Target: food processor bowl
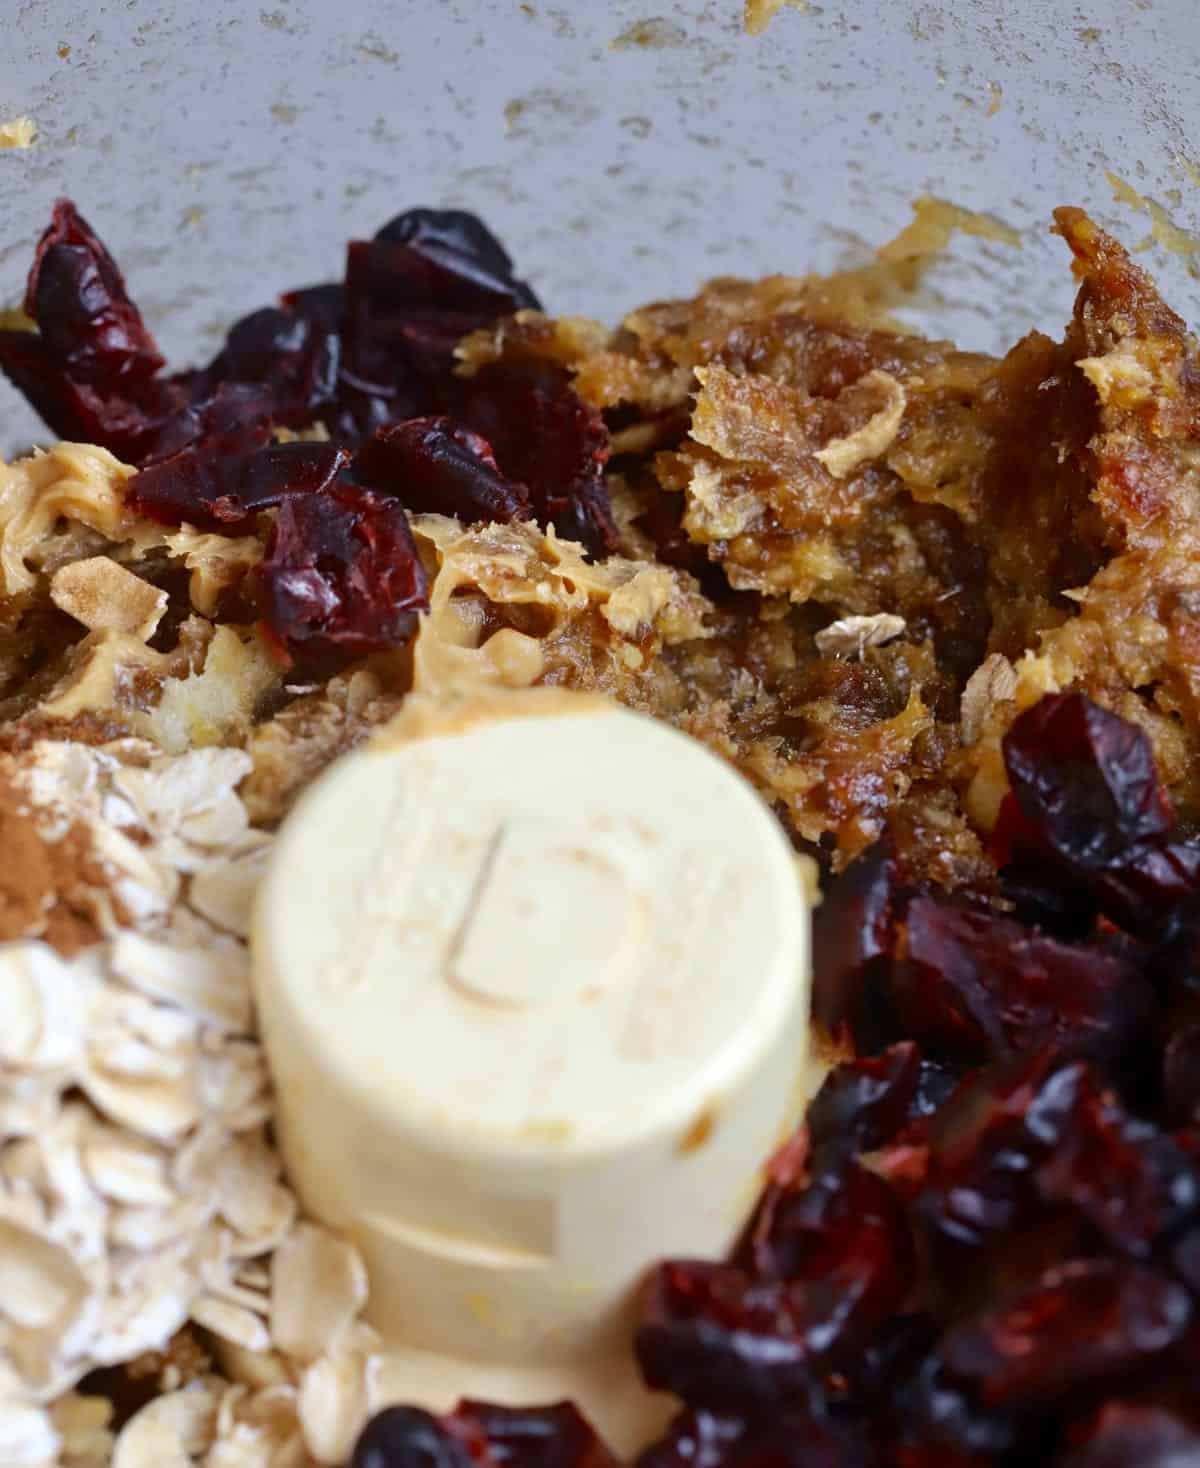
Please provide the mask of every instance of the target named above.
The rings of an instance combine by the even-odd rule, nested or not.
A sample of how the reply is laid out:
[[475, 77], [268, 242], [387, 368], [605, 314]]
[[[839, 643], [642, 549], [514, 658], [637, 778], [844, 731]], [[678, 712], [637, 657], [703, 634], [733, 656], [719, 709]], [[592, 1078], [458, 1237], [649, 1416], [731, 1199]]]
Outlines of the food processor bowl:
[[[347, 236], [366, 235], [411, 204], [467, 207], [482, 215], [506, 242], [550, 310], [616, 319], [635, 302], [688, 293], [713, 274], [801, 273], [861, 259], [908, 222], [912, 200], [927, 193], [996, 216], [1020, 236], [1020, 250], [991, 239], [957, 240], [951, 260], [924, 281], [923, 323], [969, 346], [1005, 346], [1035, 324], [1058, 329], [1072, 294], [1061, 247], [1047, 235], [1051, 208], [1078, 203], [1133, 243], [1151, 236], [1150, 264], [1168, 297], [1186, 307], [1200, 273], [1200, 246], [1188, 237], [1200, 200], [1200, 29], [1192, 0], [1105, 0], [1047, 6], [1038, 0], [788, 0], [758, 35], [745, 31], [742, 0], [442, 0], [361, 0], [343, 7], [312, 0], [212, 0], [203, 7], [157, 0], [14, 0], [0, 76], [0, 121], [28, 115], [38, 130], [33, 147], [0, 152], [0, 300], [18, 300], [31, 247], [57, 195], [72, 196], [111, 245], [171, 362], [206, 359], [230, 320], [262, 303], [264, 291], [336, 277]], [[4, 384], [0, 390], [7, 449], [37, 438], [39, 425]]]

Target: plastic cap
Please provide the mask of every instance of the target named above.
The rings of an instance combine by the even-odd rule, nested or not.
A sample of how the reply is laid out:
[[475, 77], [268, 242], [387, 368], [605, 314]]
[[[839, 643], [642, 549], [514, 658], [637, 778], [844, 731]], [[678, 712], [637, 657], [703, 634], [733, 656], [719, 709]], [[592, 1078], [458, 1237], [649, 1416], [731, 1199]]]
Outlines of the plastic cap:
[[409, 1384], [413, 1396], [477, 1394], [514, 1368], [522, 1395], [590, 1395], [581, 1376], [610, 1375], [613, 1352], [627, 1352], [632, 1296], [649, 1263], [666, 1254], [720, 1255], [746, 1220], [766, 1158], [797, 1118], [808, 1030], [807, 914], [792, 852], [778, 825], [748, 784], [694, 740], [595, 697], [539, 689], [411, 715], [321, 777], [285, 823], [260, 892], [255, 929], [256, 994], [279, 1100], [281, 1143], [294, 1185], [312, 1214], [356, 1237], [368, 1263], [371, 1319], [392, 1346], [426, 1363]]

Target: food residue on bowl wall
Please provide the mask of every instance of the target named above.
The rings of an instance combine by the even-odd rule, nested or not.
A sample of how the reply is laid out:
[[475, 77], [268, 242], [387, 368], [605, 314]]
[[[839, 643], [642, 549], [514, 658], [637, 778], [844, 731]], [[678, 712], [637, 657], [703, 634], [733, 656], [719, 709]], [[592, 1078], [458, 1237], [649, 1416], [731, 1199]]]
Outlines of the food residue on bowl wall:
[[25, 114], [0, 124], [0, 149], [9, 150], [22, 150], [31, 148], [38, 137], [37, 128], [33, 119]]
[[686, 30], [678, 23], [663, 17], [650, 17], [634, 23], [628, 27], [610, 43], [610, 50], [627, 50], [632, 49], [655, 50], [671, 48], [685, 44], [688, 38]]
[[[1105, 173], [1116, 201], [1140, 213], [1147, 213], [1152, 221], [1149, 235], [1134, 247], [1135, 251], [1143, 251], [1158, 242], [1169, 254], [1183, 257], [1188, 273], [1200, 280], [1200, 236], [1180, 225], [1160, 202], [1149, 196], [1143, 194], [1114, 172]], [[1181, 165], [1195, 181], [1200, 181], [1200, 172], [1195, 165], [1181, 158]]]
[[747, 34], [758, 35], [765, 31], [774, 17], [786, 6], [803, 13], [810, 11], [810, 0], [745, 0], [744, 9], [744, 28]]

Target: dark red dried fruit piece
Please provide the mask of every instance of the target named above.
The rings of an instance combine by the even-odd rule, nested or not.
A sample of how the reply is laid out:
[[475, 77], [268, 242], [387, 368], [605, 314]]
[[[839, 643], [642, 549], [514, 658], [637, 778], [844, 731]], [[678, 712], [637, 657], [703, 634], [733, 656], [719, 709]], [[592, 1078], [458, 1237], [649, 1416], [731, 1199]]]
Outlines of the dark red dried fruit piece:
[[432, 1414], [417, 1407], [394, 1406], [377, 1413], [365, 1426], [356, 1443], [350, 1462], [350, 1468], [472, 1468], [472, 1460], [460, 1442]]
[[1005, 866], [1005, 886], [1018, 900], [1018, 915], [1044, 919], [1067, 930], [1081, 931], [1088, 923], [1088, 911], [1101, 910], [1135, 932], [1153, 931], [1163, 916], [1200, 886], [1200, 846], [1172, 838], [1175, 817], [1156, 773], [1149, 739], [1136, 726], [1098, 707], [1078, 691], [1046, 698], [1018, 718], [1003, 743], [1013, 793], [1005, 799], [992, 841], [997, 861]]
[[1092, 885], [1098, 905], [1110, 917], [1134, 933], [1155, 933], [1163, 917], [1200, 890], [1200, 846], [1185, 840], [1166, 840], [1158, 842], [1147, 841], [1129, 848], [1119, 862], [1097, 876]]
[[985, 1302], [998, 1285], [1008, 1288], [1032, 1278], [1066, 1250], [1082, 1248], [1081, 1234], [1092, 1237], [1084, 1219], [1048, 1204], [1039, 1191], [1033, 1169], [1054, 1149], [1070, 1122], [1085, 1066], [1064, 1066], [1052, 1050], [989, 1067], [968, 1078], [928, 1122], [914, 1177], [912, 1212], [926, 1266], [926, 1281], [947, 1308], [961, 1308], [966, 1300]]
[[922, 1057], [917, 1090], [912, 1103], [911, 1111], [914, 1121], [924, 1122], [933, 1116], [951, 1095], [964, 1076], [960, 1067], [944, 1061], [934, 1061]]
[[949, 1374], [969, 1386], [987, 1408], [1026, 1409], [1083, 1387], [1093, 1388], [1158, 1361], [1185, 1336], [1194, 1311], [1187, 1291], [1164, 1276], [1137, 1264], [1108, 1259], [1074, 1261], [1046, 1273], [1034, 1288], [1011, 1300], [957, 1323], [943, 1336], [939, 1350]]
[[921, 1058], [916, 1044], [903, 1041], [877, 1056], [840, 1064], [832, 1069], [807, 1110], [806, 1123], [814, 1149], [840, 1148], [849, 1153], [874, 1150], [895, 1135], [906, 1123], [921, 1080]]
[[873, 1334], [870, 1341], [848, 1369], [827, 1377], [824, 1384], [827, 1400], [844, 1412], [852, 1411], [871, 1419], [891, 1410], [894, 1404], [897, 1385], [914, 1377], [934, 1347], [940, 1331], [931, 1315], [916, 1311], [889, 1317]]
[[768, 1419], [751, 1421], [722, 1417], [706, 1411], [687, 1412], [673, 1422], [664, 1438], [646, 1450], [637, 1461], [636, 1468], [866, 1468], [875, 1461], [858, 1431], [848, 1424], [832, 1422], [810, 1405], [794, 1403], [772, 1413]]
[[530, 288], [513, 276], [511, 259], [479, 219], [463, 212], [418, 209], [402, 214], [381, 229], [372, 241], [356, 241], [349, 244], [342, 319], [343, 353], [338, 431], [354, 441], [386, 423], [424, 414], [450, 412], [459, 392], [451, 373], [454, 348], [464, 335], [516, 310], [539, 305]]
[[474, 1463], [484, 1468], [617, 1468], [617, 1460], [596, 1433], [593, 1427], [571, 1402], [561, 1402], [547, 1406], [510, 1408], [466, 1399], [442, 1419], [443, 1427], [464, 1445]]
[[1001, 871], [1002, 894], [1014, 904], [1014, 917], [1025, 923], [1043, 927], [1068, 940], [1090, 936], [1101, 913], [1138, 936], [1156, 939], [1165, 919], [1200, 890], [1200, 847], [1190, 840], [1151, 840], [1132, 845], [1108, 867], [1088, 872], [1067, 865], [1040, 843], [1010, 795], [1005, 798], [994, 836], [994, 850], [1006, 864]]
[[401, 644], [413, 633], [416, 612], [427, 607], [427, 580], [402, 505], [353, 485], [337, 484], [323, 494], [283, 499], [277, 512], [262, 564], [257, 568], [266, 623], [284, 650], [292, 656], [361, 655]]
[[917, 896], [908, 905], [901, 928], [897, 962], [890, 975], [890, 991], [902, 1029], [934, 1053], [977, 1063], [1051, 1043], [1103, 1057], [1118, 1057], [1149, 1039], [1156, 1012], [1152, 992], [1131, 959], [1098, 945], [1067, 944], [995, 912], [951, 899]]
[[533, 511], [530, 491], [523, 485], [507, 478], [499, 469], [490, 446], [483, 437], [444, 418], [417, 418], [382, 428], [357, 452], [354, 465], [356, 479], [377, 490], [396, 496], [409, 510], [457, 516], [466, 523], [531, 519]]
[[1200, 1203], [1200, 1176], [1174, 1141], [1152, 1123], [1128, 1114], [1111, 1093], [1103, 1090], [1089, 1071], [1072, 1071], [1077, 1081], [1072, 1102], [1052, 1151], [1035, 1165], [1034, 1178], [1040, 1197], [1051, 1205], [1068, 1205], [1088, 1220], [1111, 1246], [1138, 1257], [1149, 1257], [1161, 1240], [1173, 1233]]
[[512, 311], [539, 304], [527, 285], [515, 278], [508, 255], [480, 221], [461, 211], [414, 210], [393, 220], [373, 240], [350, 245], [347, 285], [320, 286], [289, 293], [280, 305], [255, 312], [234, 326], [221, 353], [205, 370], [159, 377], [162, 361], [110, 255], [68, 201], [60, 201], [37, 252], [28, 285], [27, 308], [41, 332], [0, 331], [0, 367], [54, 430], [64, 437], [99, 442], [134, 464], [202, 439], [189, 403], [205, 403], [224, 387], [257, 386], [270, 405], [270, 422], [298, 429], [320, 417], [335, 440], [354, 445], [386, 422], [451, 409], [460, 391], [451, 374], [454, 347], [463, 335]]
[[1034, 1464], [1047, 1460], [1023, 1449], [1034, 1446], [1037, 1431], [1000, 1413], [983, 1411], [959, 1385], [947, 1379], [943, 1364], [936, 1351], [928, 1355], [917, 1372], [901, 1384], [896, 1400], [881, 1414], [876, 1434], [882, 1462], [889, 1468], [990, 1468], [996, 1464]]
[[687, 1401], [721, 1410], [777, 1403], [806, 1390], [814, 1378], [815, 1365], [807, 1335], [807, 1297], [804, 1285], [758, 1281], [733, 1266], [694, 1261], [668, 1261], [655, 1271], [637, 1333], [635, 1349], [644, 1380], [653, 1389], [671, 1391]]
[[809, 1108], [806, 1119], [819, 1167], [841, 1154], [871, 1152], [870, 1171], [880, 1178], [904, 1201], [912, 1199], [924, 1184], [928, 1163], [928, 1133], [931, 1118], [963, 1079], [959, 1066], [925, 1060], [912, 1042], [901, 1042], [878, 1056], [835, 1067]]
[[224, 348], [193, 385], [194, 393], [203, 395], [220, 383], [232, 382], [261, 385], [268, 388], [273, 422], [298, 430], [321, 418], [336, 400], [341, 352], [340, 336], [336, 322], [325, 319], [317, 310], [267, 307], [242, 318], [229, 331]]
[[503, 472], [530, 489], [535, 517], [544, 527], [553, 524], [561, 537], [580, 542], [593, 554], [604, 555], [616, 549], [619, 537], [611, 513], [603, 472], [610, 453], [609, 433], [600, 414], [582, 401], [572, 388], [565, 370], [536, 365], [497, 363], [486, 366], [465, 383], [454, 415], [488, 441]]
[[282, 306], [326, 328], [340, 331], [346, 312], [346, 296], [344, 284], [337, 282], [328, 282], [313, 286], [300, 288], [283, 293], [279, 299]]
[[0, 369], [56, 435], [68, 441], [99, 443], [127, 462], [138, 462], [153, 442], [162, 425], [177, 403], [170, 385], [154, 380], [137, 385], [137, 399], [80, 381], [73, 381], [62, 369], [40, 336], [26, 331], [0, 330]]
[[916, 1263], [904, 1210], [886, 1184], [848, 1159], [830, 1159], [814, 1180], [769, 1185], [733, 1266], [672, 1260], [656, 1271], [637, 1339], [638, 1360], [649, 1385], [673, 1391], [690, 1402], [721, 1407], [786, 1399], [829, 1368], [850, 1366], [877, 1327], [901, 1306], [912, 1282]]
[[541, 304], [529, 285], [515, 277], [513, 263], [501, 244], [479, 218], [465, 211], [414, 208], [392, 219], [375, 234], [375, 245], [405, 248], [421, 261], [428, 273], [429, 284], [424, 285], [418, 299], [439, 306], [461, 310], [488, 310], [494, 316], [525, 309], [541, 310]]
[[1099, 910], [1097, 897], [1073, 880], [1065, 880], [1057, 864], [1040, 853], [1012, 796], [1008, 794], [1002, 804], [998, 822], [993, 831], [993, 855], [1004, 863], [999, 872], [999, 892], [1011, 916], [1020, 923], [1070, 942], [1087, 940], [1095, 935]]
[[164, 421], [184, 397], [183, 391], [156, 376], [163, 359], [126, 291], [122, 275], [104, 246], [68, 200], [59, 200], [38, 246], [27, 284], [26, 311], [39, 327], [38, 332], [0, 330], [0, 368], [55, 432], [65, 438], [99, 443], [134, 462], [146, 450]]
[[1174, 1125], [1188, 1125], [1200, 1121], [1200, 1020], [1192, 1020], [1178, 1026], [1168, 1040], [1163, 1053], [1162, 1064], [1163, 1097], [1169, 1122]]
[[339, 283], [328, 283], [285, 293], [281, 298], [281, 305], [309, 322], [315, 339], [336, 337], [338, 356], [337, 384], [333, 400], [322, 404], [314, 415], [320, 418], [333, 440], [351, 447], [372, 436], [376, 430], [388, 422], [426, 412], [440, 404], [440, 393], [432, 395], [413, 380], [403, 387], [398, 386], [395, 371], [389, 372], [386, 363], [379, 363], [376, 372], [379, 381], [366, 380], [348, 359], [349, 313], [346, 287]]
[[1158, 928], [1154, 948], [1147, 961], [1148, 969], [1166, 998], [1180, 1002], [1189, 1007], [1200, 1001], [1200, 895], [1193, 894], [1170, 911]]
[[822, 1326], [823, 1349], [832, 1349], [837, 1343], [830, 1329], [835, 1319], [838, 1335], [858, 1336], [864, 1323], [881, 1321], [905, 1299], [913, 1271], [912, 1242], [903, 1209], [886, 1182], [852, 1161], [823, 1153], [813, 1158], [811, 1176], [806, 1184], [768, 1184], [749, 1227], [740, 1257], [759, 1278], [816, 1281], [835, 1286], [841, 1298], [835, 1313]]
[[1048, 696], [1018, 717], [1004, 739], [1004, 757], [1013, 793], [1026, 821], [1047, 847], [1073, 866], [1095, 870], [1109, 865], [1135, 843], [1167, 835], [1174, 827], [1174, 813], [1158, 777], [1149, 740], [1135, 725], [1099, 707], [1079, 691]]
[[294, 442], [270, 445], [243, 453], [212, 457], [205, 449], [187, 448], [140, 471], [129, 483], [128, 501], [140, 513], [160, 523], [176, 526], [185, 522], [199, 528], [233, 533], [247, 526], [258, 512], [276, 506], [287, 497], [320, 494], [331, 486], [350, 455], [328, 442]]
[[193, 398], [170, 415], [147, 444], [141, 462], [146, 465], [169, 459], [191, 447], [207, 456], [241, 455], [272, 443], [272, 402], [268, 391], [258, 384], [221, 383], [209, 396]]
[[1078, 1251], [1106, 1246], [1137, 1257], [1148, 1257], [1183, 1225], [1200, 1200], [1200, 1181], [1184, 1152], [1152, 1124], [1129, 1115], [1099, 1083], [1092, 1065], [1081, 1060], [1066, 1065], [1055, 1051], [1047, 1050], [1008, 1064], [990, 1066], [965, 1082], [930, 1123], [927, 1184], [914, 1205], [933, 1279], [940, 1280], [948, 1299], [983, 1298], [1003, 1279], [1011, 1289], [1067, 1249]]
[[719, 1414], [709, 1409], [687, 1409], [672, 1420], [663, 1436], [644, 1450], [636, 1461], [636, 1468], [723, 1468], [732, 1461], [747, 1435], [747, 1423], [742, 1417]]
[[1200, 1468], [1200, 1433], [1171, 1413], [1161, 1408], [1133, 1403], [1110, 1402], [1101, 1409], [1078, 1440], [1078, 1446], [1063, 1458], [1063, 1468]]
[[54, 206], [51, 222], [39, 241], [28, 280], [24, 311], [35, 323], [52, 360], [74, 381], [102, 385], [110, 392], [155, 376], [164, 361], [138, 310], [127, 294], [123, 277], [111, 255], [69, 200], [59, 199]]
[[848, 1028], [863, 1051], [877, 1049], [880, 1032], [889, 1026], [879, 1018], [885, 1002], [877, 997], [873, 981], [894, 951], [898, 919], [908, 899], [893, 843], [885, 837], [852, 862], [827, 891], [813, 918], [813, 1017], [833, 1036]]

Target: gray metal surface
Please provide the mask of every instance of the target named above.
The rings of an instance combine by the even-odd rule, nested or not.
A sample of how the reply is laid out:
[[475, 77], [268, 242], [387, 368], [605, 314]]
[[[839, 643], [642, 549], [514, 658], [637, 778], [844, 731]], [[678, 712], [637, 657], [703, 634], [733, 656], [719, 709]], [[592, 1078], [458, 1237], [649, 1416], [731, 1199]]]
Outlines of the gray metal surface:
[[[1188, 228], [1200, 223], [1200, 13], [1195, 0], [964, 0], [943, 4], [890, 0], [820, 0], [782, 10], [762, 37], [742, 34], [740, 0], [259, 0], [92, 0], [2, 0], [6, 22], [0, 69], [0, 119], [28, 112], [41, 132], [32, 151], [0, 153], [0, 300], [14, 300], [53, 197], [71, 194], [112, 246], [174, 360], [206, 356], [226, 321], [285, 287], [337, 274], [344, 242], [416, 202], [470, 206], [491, 222], [554, 308], [613, 317], [639, 299], [687, 291], [709, 273], [797, 270], [855, 256], [905, 223], [910, 199], [926, 190], [999, 215], [1028, 237], [1021, 255], [970, 242], [943, 276], [934, 318], [972, 343], [990, 344], [1035, 322], [1053, 325], [1070, 296], [1062, 249], [1044, 234], [1052, 205], [1081, 202], [1138, 241], [1150, 222], [1114, 204], [1104, 170], [1114, 169]], [[1195, 318], [1200, 257], [1169, 256], [1157, 246], [1144, 257], [1170, 281], [1180, 307]], [[7, 389], [0, 390], [0, 442], [12, 444], [30, 428]]]

